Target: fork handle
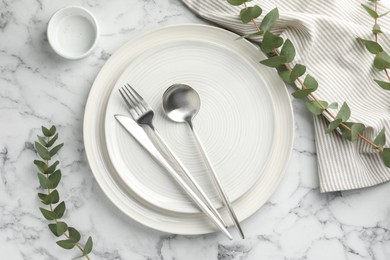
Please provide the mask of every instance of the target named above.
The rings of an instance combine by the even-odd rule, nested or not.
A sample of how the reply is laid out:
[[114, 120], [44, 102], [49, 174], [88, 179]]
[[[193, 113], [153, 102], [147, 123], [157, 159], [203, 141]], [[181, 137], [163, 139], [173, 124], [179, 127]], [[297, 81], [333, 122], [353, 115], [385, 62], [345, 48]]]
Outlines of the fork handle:
[[227, 225], [226, 224], [217, 210], [212, 204], [209, 198], [208, 198], [203, 190], [186, 168], [171, 149], [157, 130], [153, 127], [149, 126], [151, 130], [157, 138], [157, 139], [159, 143], [165, 151], [164, 151], [173, 161], [173, 163], [176, 163], [181, 169], [183, 173], [188, 179], [193, 187], [208, 207], [214, 214], [225, 227], [227, 227]]

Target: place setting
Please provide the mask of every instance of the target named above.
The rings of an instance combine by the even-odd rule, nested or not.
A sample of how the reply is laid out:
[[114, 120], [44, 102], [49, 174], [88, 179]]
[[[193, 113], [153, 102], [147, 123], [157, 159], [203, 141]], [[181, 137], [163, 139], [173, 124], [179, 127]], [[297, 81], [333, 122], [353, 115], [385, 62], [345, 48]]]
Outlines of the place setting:
[[[230, 32], [210, 26], [198, 25], [179, 25], [165, 27], [140, 36], [129, 42], [114, 54], [100, 72], [91, 90], [85, 113], [84, 130], [87, 156], [98, 182], [114, 204], [130, 217], [147, 226], [166, 232], [192, 235], [221, 231], [231, 240], [232, 236], [226, 227], [235, 226], [237, 230], [236, 237], [246, 237], [239, 223], [255, 212], [267, 199], [278, 184], [290, 154], [293, 135], [291, 129], [293, 119], [289, 99], [281, 81], [268, 70], [260, 67], [251, 54], [258, 53], [249, 42], [233, 40], [239, 36]], [[273, 162], [277, 160], [282, 160], [276, 171]], [[115, 75], [109, 72], [115, 69]]]

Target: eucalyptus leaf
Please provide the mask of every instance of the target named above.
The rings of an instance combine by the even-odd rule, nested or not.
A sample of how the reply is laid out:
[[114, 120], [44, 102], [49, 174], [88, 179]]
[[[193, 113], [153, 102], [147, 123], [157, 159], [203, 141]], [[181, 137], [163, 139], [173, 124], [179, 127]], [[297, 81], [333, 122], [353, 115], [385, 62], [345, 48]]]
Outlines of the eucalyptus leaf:
[[50, 142], [49, 140], [45, 146], [49, 148], [50, 147], [53, 145], [58, 138], [58, 134], [59, 133], [55, 134], [55, 136], [50, 139]]
[[83, 256], [85, 256], [89, 254], [90, 253], [91, 253], [93, 246], [93, 242], [92, 237], [88, 237], [88, 239], [84, 247], [83, 254]]
[[344, 102], [338, 113], [336, 117], [337, 119], [341, 119], [343, 121], [341, 122], [346, 122], [349, 118], [351, 114], [351, 111], [347, 103], [345, 102]]
[[260, 25], [260, 30], [265, 32], [272, 28], [272, 27], [279, 17], [279, 12], [277, 8], [275, 8], [270, 11], [270, 12], [266, 14], [262, 21]]
[[292, 62], [295, 57], [295, 50], [294, 46], [290, 40], [288, 39], [287, 38], [281, 50], [280, 55], [286, 58], [286, 63], [288, 63]]
[[273, 34], [268, 31], [267, 30], [264, 34], [264, 36], [262, 42], [260, 46], [261, 50], [265, 53], [269, 53], [273, 51], [276, 48], [280, 47], [283, 43], [283, 39], [280, 37]]
[[387, 53], [383, 51], [384, 52], [379, 53], [375, 56], [374, 63], [374, 67], [380, 70], [383, 70], [390, 67], [390, 57]]
[[61, 179], [61, 172], [60, 170], [56, 170], [55, 172], [51, 174], [48, 178], [48, 188], [53, 189], [55, 189], [58, 185]]
[[43, 132], [44, 136], [49, 137], [51, 136], [51, 134], [50, 130], [43, 126], [41, 127], [42, 131], [42, 134]]
[[52, 156], [53, 156], [63, 147], [64, 143], [62, 143], [58, 145], [51, 149], [49, 153], [51, 157]]
[[69, 234], [69, 238], [75, 242], [77, 243], [77, 241], [78, 243], [81, 237], [80, 233], [73, 227], [69, 227], [68, 230]]
[[298, 99], [307, 97], [309, 94], [313, 92], [313, 90], [309, 89], [303, 89], [296, 91], [293, 93], [292, 92], [293, 97], [298, 98]]
[[63, 235], [68, 228], [67, 224], [64, 222], [60, 222], [59, 220], [59, 222], [52, 224], [48, 224], [49, 228], [55, 236], [59, 237], [59, 236]]
[[374, 80], [379, 86], [386, 90], [390, 90], [390, 82], [387, 82], [378, 80]]
[[51, 183], [49, 179], [43, 174], [42, 173], [38, 173], [38, 177], [40, 185], [43, 189], [47, 189], [51, 187]]
[[63, 200], [61, 203], [57, 205], [53, 211], [56, 214], [57, 218], [62, 218], [64, 214], [66, 208], [65, 203]]
[[40, 160], [34, 160], [34, 164], [36, 165], [38, 169], [41, 173], [45, 173], [47, 169], [48, 168], [46, 163]]
[[275, 68], [281, 65], [286, 63], [286, 58], [284, 57], [279, 56], [275, 56], [268, 59], [260, 61], [260, 63], [266, 66]]
[[309, 74], [307, 74], [305, 78], [304, 83], [305, 87], [314, 91], [318, 88], [318, 83], [315, 79], [314, 77], [313, 77]]
[[38, 193], [38, 197], [40, 198], [42, 203], [46, 205], [53, 204], [57, 203], [59, 200], [59, 194], [57, 190], [53, 190], [51, 193], [47, 194], [42, 193]]
[[[353, 124], [352, 122], [343, 122], [340, 127], [339, 128], [343, 137], [348, 140], [351, 141], [352, 141], [351, 134], [351, 130], [350, 130]], [[350, 129], [348, 129], [342, 126], [343, 125], [344, 125]]]
[[377, 146], [383, 147], [385, 144], [386, 143], [385, 128], [381, 128], [383, 129], [379, 132], [374, 141], [374, 144], [379, 145]]
[[326, 128], [326, 133], [329, 133], [335, 130], [340, 124], [342, 122], [341, 119], [337, 119], [335, 120], [334, 120], [329, 124], [327, 130]]
[[337, 109], [338, 107], [338, 103], [336, 102], [331, 103], [328, 107], [330, 109]]
[[380, 17], [379, 16], [377, 12], [376, 11], [372, 9], [368, 6], [364, 4], [361, 4], [363, 7], [371, 17], [376, 18]]
[[56, 169], [57, 165], [58, 167], [59, 162], [58, 160], [55, 162], [47, 168], [44, 172], [45, 174], [49, 174], [53, 173]]
[[241, 10], [240, 14], [240, 18], [243, 23], [249, 23], [251, 20], [256, 18], [260, 16], [262, 12], [262, 10], [258, 5], [254, 5], [256, 6], [246, 8]]
[[300, 64], [296, 64], [292, 70], [291, 72], [290, 79], [291, 81], [295, 81], [296, 80], [306, 72], [306, 68], [305, 66]]
[[372, 31], [375, 35], [376, 34], [382, 33], [380, 26], [378, 24], [374, 24], [373, 29], [372, 27]]
[[358, 139], [358, 135], [361, 135], [365, 129], [365, 125], [361, 123], [354, 123], [351, 127], [351, 141], [353, 142], [357, 140]]
[[44, 160], [50, 160], [51, 158], [51, 157], [47, 149], [38, 142], [35, 142], [35, 148], [40, 157]]
[[307, 109], [315, 115], [321, 115], [324, 110], [323, 106], [324, 107], [326, 108], [328, 107], [328, 103], [325, 101], [319, 101], [323, 107], [322, 107], [314, 100], [309, 100], [311, 101], [307, 101], [306, 104]]
[[39, 208], [43, 216], [48, 220], [53, 220], [57, 218], [56, 214], [53, 212], [49, 210], [43, 208]]
[[380, 157], [381, 157], [386, 167], [390, 168], [390, 148], [384, 148], [382, 152], [380, 153]]
[[37, 135], [37, 138], [40, 143], [44, 146], [48, 145], [47, 144], [47, 143], [42, 136]]
[[58, 245], [63, 248], [66, 249], [72, 249], [76, 244], [73, 240], [69, 239], [65, 240], [61, 240], [56, 242], [57, 244]]
[[277, 68], [279, 76], [281, 77], [283, 81], [289, 84], [291, 84], [294, 82], [290, 81], [290, 79], [291, 71], [286, 69], [285, 66], [281, 66]]

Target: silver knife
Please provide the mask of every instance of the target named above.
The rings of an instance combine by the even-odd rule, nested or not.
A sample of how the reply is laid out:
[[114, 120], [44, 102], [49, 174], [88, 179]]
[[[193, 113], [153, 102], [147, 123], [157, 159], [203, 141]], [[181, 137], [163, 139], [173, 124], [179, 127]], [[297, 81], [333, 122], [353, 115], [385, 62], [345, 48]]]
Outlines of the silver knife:
[[169, 163], [162, 155], [156, 146], [152, 142], [149, 137], [141, 126], [131, 118], [123, 115], [113, 115], [116, 119], [137, 141], [140, 145], [144, 147], [160, 165], [164, 167], [181, 187], [196, 204], [212, 221], [230, 240], [232, 237], [223, 224], [213, 213], [207, 206], [196, 194], [173, 168]]

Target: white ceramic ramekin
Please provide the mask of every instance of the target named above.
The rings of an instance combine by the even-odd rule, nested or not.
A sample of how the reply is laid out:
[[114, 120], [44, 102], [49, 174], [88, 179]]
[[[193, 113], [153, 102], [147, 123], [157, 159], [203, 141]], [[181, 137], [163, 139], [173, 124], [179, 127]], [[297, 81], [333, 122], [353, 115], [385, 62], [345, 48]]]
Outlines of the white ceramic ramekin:
[[47, 33], [48, 41], [55, 52], [61, 56], [68, 59], [80, 59], [85, 57], [90, 54], [97, 44], [99, 33], [99, 27], [96, 19], [90, 11], [82, 7], [76, 6], [70, 6], [61, 9], [54, 13], [48, 24]]

